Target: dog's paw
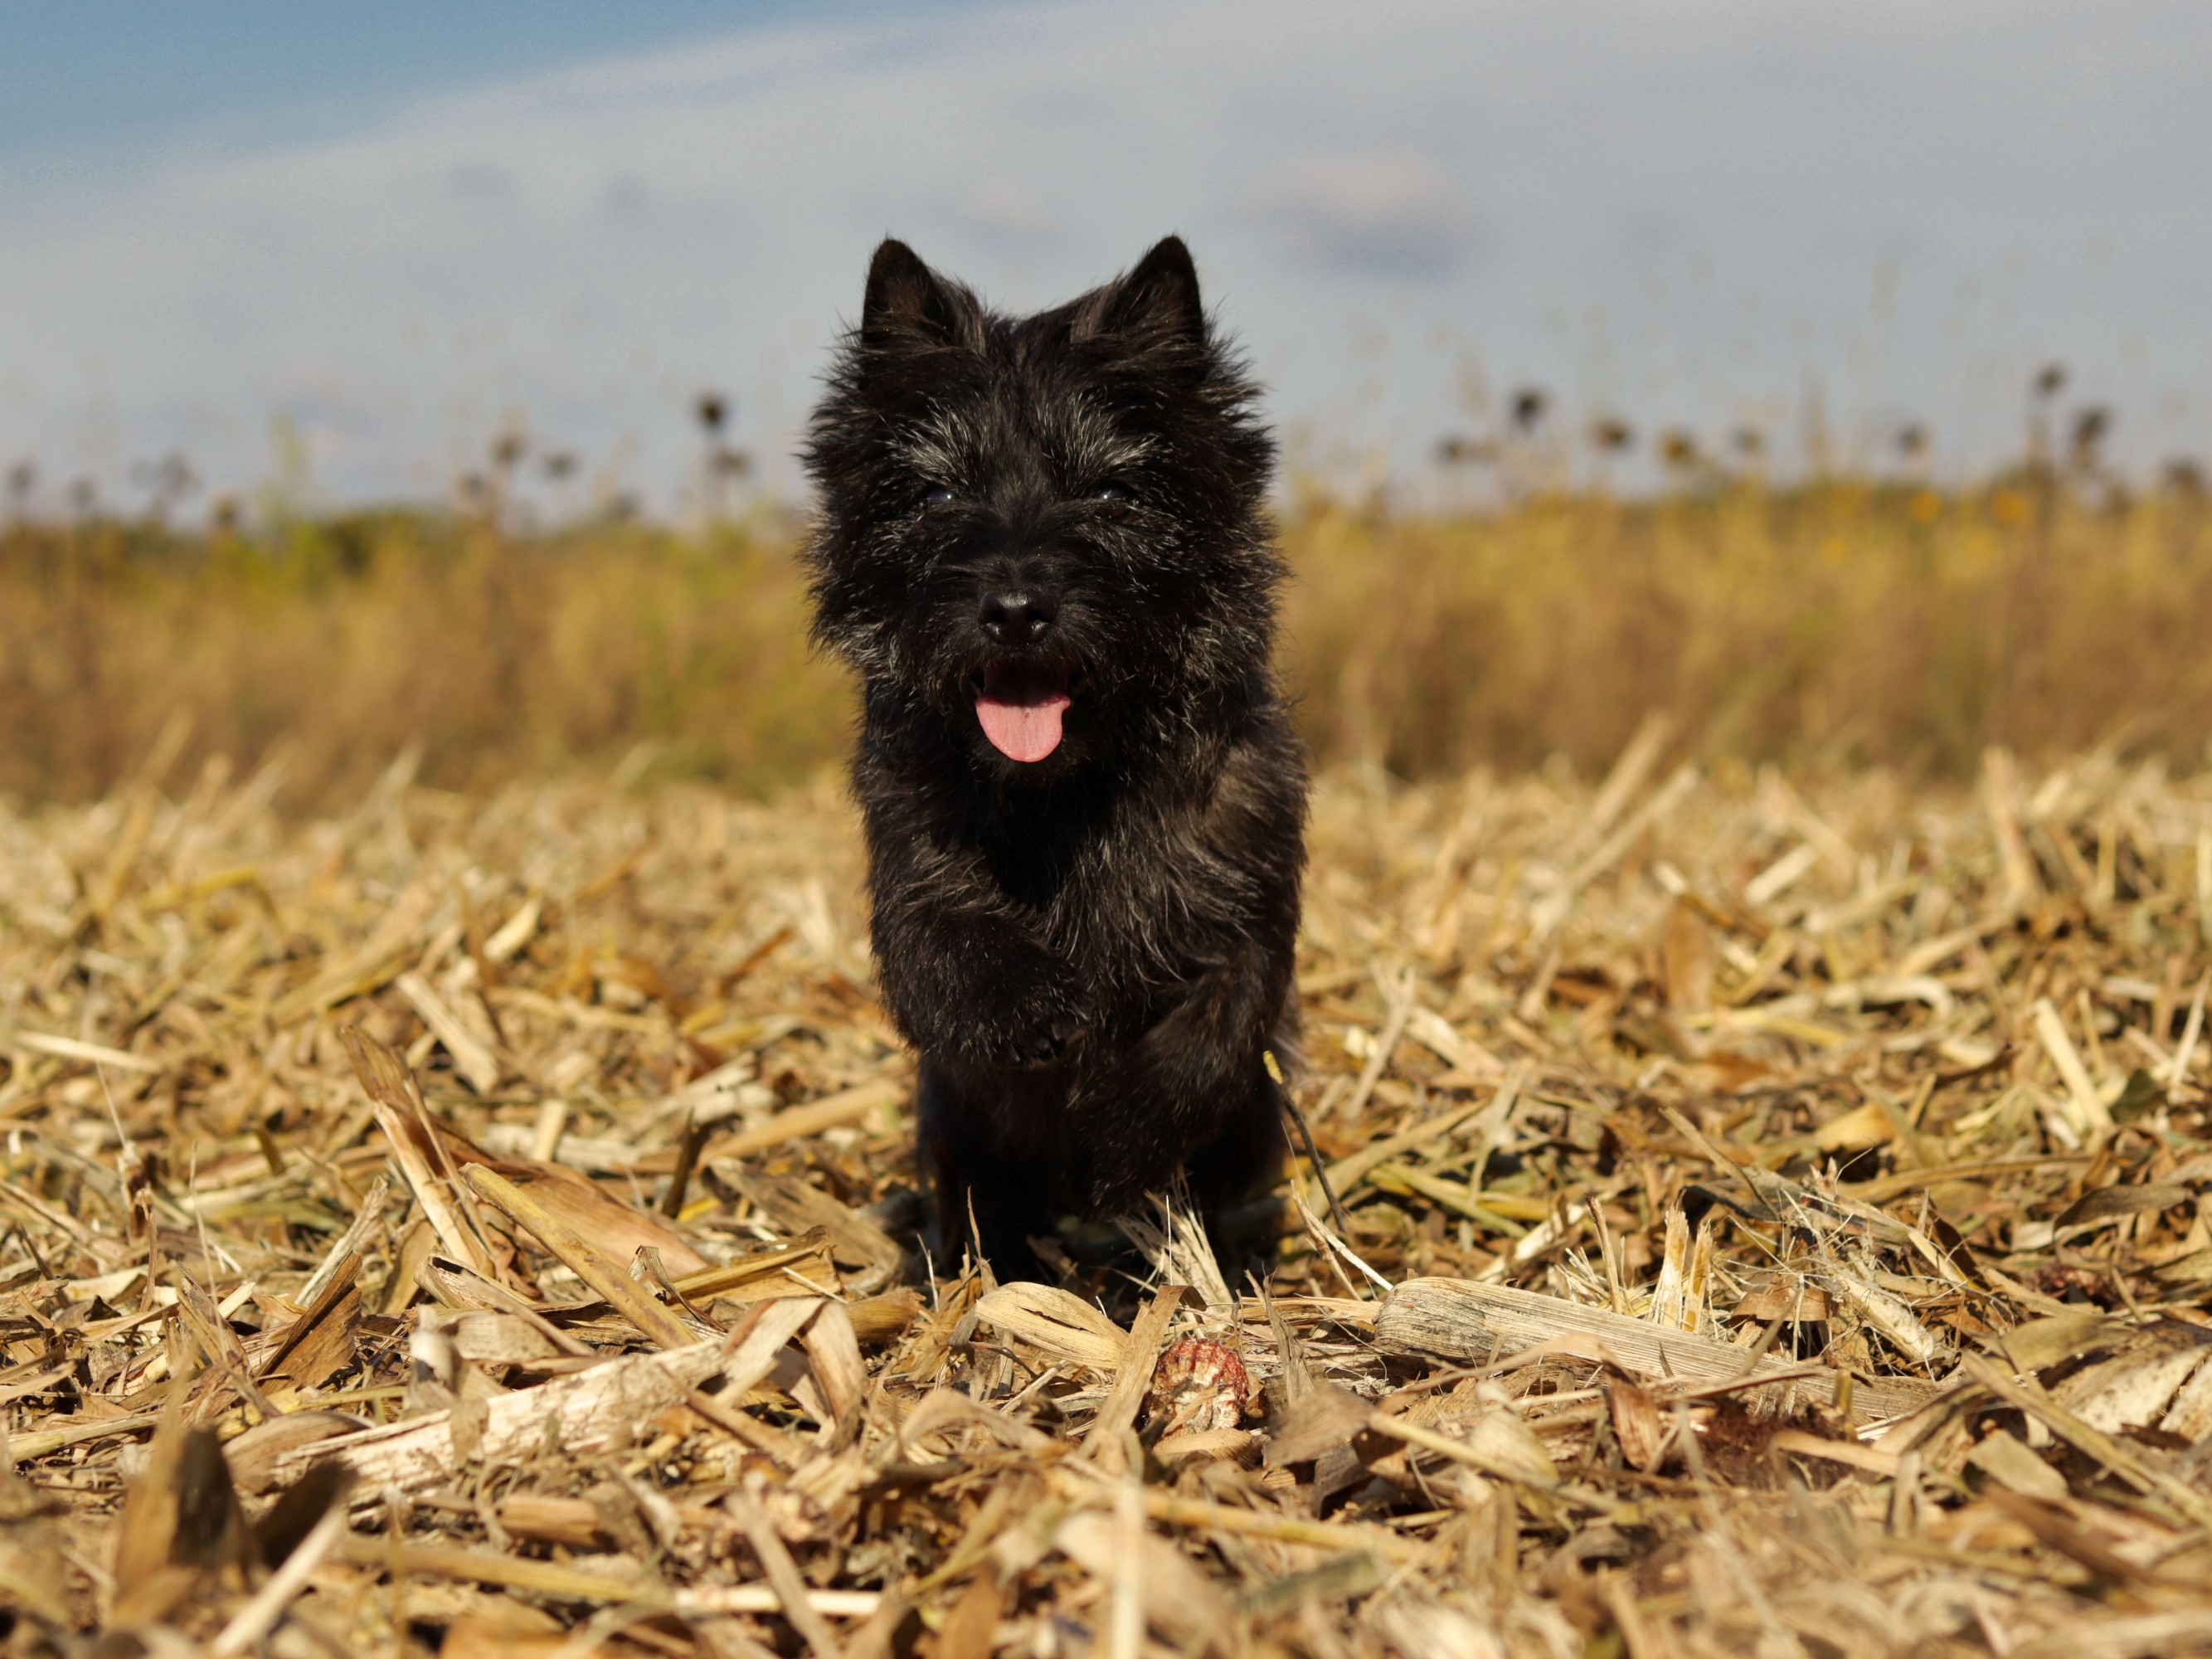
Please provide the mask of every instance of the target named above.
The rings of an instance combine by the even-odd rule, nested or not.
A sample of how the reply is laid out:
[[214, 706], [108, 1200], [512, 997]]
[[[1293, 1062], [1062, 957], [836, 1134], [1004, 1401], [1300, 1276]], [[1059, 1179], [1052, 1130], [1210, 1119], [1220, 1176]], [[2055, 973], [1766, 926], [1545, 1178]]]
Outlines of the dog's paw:
[[1046, 1068], [1065, 1061], [1083, 1025], [1079, 1016], [1072, 1010], [1058, 1010], [1043, 1018], [993, 1029], [983, 1035], [985, 1053], [990, 1062], [1004, 1068], [1030, 1070]]
[[1061, 1062], [1073, 1039], [1073, 1029], [1054, 1028], [1002, 1034], [992, 1055], [994, 1063], [1008, 1069], [1042, 1069]]

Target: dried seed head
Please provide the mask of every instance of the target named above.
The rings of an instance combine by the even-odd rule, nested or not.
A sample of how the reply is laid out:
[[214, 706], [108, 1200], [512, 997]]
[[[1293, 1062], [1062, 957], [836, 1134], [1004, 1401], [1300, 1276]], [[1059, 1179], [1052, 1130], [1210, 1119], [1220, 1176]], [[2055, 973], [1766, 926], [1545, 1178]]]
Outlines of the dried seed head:
[[1164, 1421], [1168, 1432], [1196, 1432], [1238, 1427], [1250, 1395], [1250, 1381], [1240, 1358], [1224, 1342], [1188, 1335], [1170, 1345], [1155, 1369], [1148, 1401], [1152, 1418]]
[[2076, 465], [2093, 469], [2098, 461], [2101, 447], [2110, 433], [2113, 422], [2112, 411], [2104, 405], [2088, 405], [2076, 411], [2073, 418], [2070, 441], [2071, 456]]
[[1620, 453], [1630, 447], [1634, 441], [1634, 428], [1628, 422], [1617, 416], [1603, 416], [1595, 421], [1590, 428], [1589, 439], [1594, 447], [1607, 453]]
[[1461, 434], [1450, 434], [1438, 440], [1436, 453], [1439, 464], [1448, 466], [1469, 466], [1490, 462], [1497, 459], [1497, 445], [1488, 440]]

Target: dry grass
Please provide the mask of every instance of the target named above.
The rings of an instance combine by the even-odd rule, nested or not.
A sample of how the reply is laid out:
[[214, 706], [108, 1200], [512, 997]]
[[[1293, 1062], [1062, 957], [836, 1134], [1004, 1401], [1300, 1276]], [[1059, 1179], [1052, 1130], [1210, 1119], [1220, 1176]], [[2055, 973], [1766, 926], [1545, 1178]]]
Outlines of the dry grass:
[[[1856, 758], [1923, 775], [1968, 776], [1988, 743], [2049, 758], [2120, 732], [2193, 766], [2212, 718], [2212, 512], [2185, 489], [2114, 506], [2032, 473], [2009, 485], [1958, 496], [1865, 483], [1771, 492], [1746, 482], [1659, 502], [1624, 503], [1599, 494], [1536, 496], [1510, 510], [1455, 519], [1391, 519], [1316, 503], [1291, 518], [1284, 538], [1299, 579], [1290, 599], [1285, 665], [1323, 761], [1378, 759], [1401, 777], [1440, 776], [1480, 763], [1521, 769], [1560, 753], [1587, 772], [1602, 769], [1649, 708], [1671, 709], [1701, 753], [1797, 763]], [[218, 753], [246, 768], [287, 746], [281, 804], [299, 811], [356, 797], [394, 751], [420, 744], [427, 781], [479, 788], [574, 761], [605, 764], [649, 742], [663, 774], [752, 789], [802, 780], [842, 749], [851, 702], [840, 675], [807, 653], [790, 526], [769, 521], [690, 538], [637, 526], [509, 538], [477, 522], [368, 515], [204, 540], [116, 524], [0, 531], [0, 791], [33, 799], [89, 799], [105, 793], [178, 718], [185, 766]]]
[[2190, 643], [2212, 619], [2212, 517], [2185, 494], [2097, 510], [2034, 478], [1960, 496], [1858, 482], [1772, 494], [1747, 484], [1657, 502], [1621, 503], [1596, 494], [1539, 497], [1506, 514], [1456, 520], [1364, 520], [1328, 510], [1298, 521], [1287, 540], [1300, 580], [1291, 616], [1292, 660], [1316, 746], [1328, 757], [1378, 758], [1398, 776], [1431, 777], [1481, 764], [1518, 769], [1563, 754], [1587, 772], [1603, 768], [1650, 708], [1670, 709], [1701, 753], [1758, 761], [1875, 763], [1922, 775], [1969, 776], [1990, 744], [2051, 759], [2101, 743], [2124, 730], [2194, 765], [2212, 712], [2212, 677]]
[[634, 526], [526, 542], [468, 522], [372, 516], [291, 526], [264, 538], [173, 539], [122, 526], [0, 533], [0, 719], [11, 738], [0, 752], [0, 788], [35, 798], [87, 799], [104, 792], [170, 729], [186, 767], [218, 755], [246, 767], [281, 761], [277, 799], [295, 810], [358, 795], [403, 747], [424, 750], [427, 778], [444, 785], [488, 784], [655, 743], [668, 769], [754, 788], [806, 777], [843, 745], [851, 706], [839, 675], [808, 653], [804, 594], [792, 565], [790, 532], [723, 532], [701, 540]]
[[[1159, 1216], [1136, 1219], [1137, 1253], [1070, 1235], [1065, 1291], [1000, 1286], [912, 1256], [902, 1058], [868, 994], [851, 824], [831, 786], [749, 804], [699, 787], [520, 786], [470, 798], [388, 777], [340, 815], [294, 823], [270, 812], [268, 781], [131, 779], [99, 805], [0, 816], [1, 1332], [12, 1479], [0, 1498], [0, 1589], [14, 1652], [60, 1651], [74, 1632], [135, 1626], [148, 1652], [580, 1654], [1292, 1652], [1334, 1655], [2178, 1654], [2212, 1642], [2208, 1057], [2202, 1023], [2212, 901], [2212, 781], [2095, 756], [2022, 781], [2000, 756], [1978, 785], [1910, 789], [1893, 775], [1676, 770], [1645, 740], [1594, 791], [1559, 775], [1396, 786], [1370, 769], [1334, 774], [1316, 800], [1302, 1096], [1350, 1218], [1340, 1238], [1309, 1171], [1272, 1218], [1265, 1279], [1244, 1281]], [[1145, 1386], [1162, 1351], [1193, 1385], [1148, 1406]]]

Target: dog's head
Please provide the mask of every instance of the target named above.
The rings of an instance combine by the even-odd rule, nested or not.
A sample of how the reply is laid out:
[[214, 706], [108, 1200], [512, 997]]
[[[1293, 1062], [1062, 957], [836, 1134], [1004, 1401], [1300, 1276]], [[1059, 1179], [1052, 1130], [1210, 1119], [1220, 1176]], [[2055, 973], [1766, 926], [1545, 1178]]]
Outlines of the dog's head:
[[884, 240], [872, 260], [860, 323], [842, 343], [805, 451], [821, 503], [808, 554], [818, 640], [854, 663], [881, 719], [941, 722], [982, 768], [1008, 781], [1042, 782], [1079, 764], [1174, 739], [1210, 702], [1266, 673], [1279, 568], [1262, 511], [1273, 450], [1253, 410], [1255, 387], [1207, 323], [1188, 251], [1170, 236], [1124, 276], [1059, 308], [1018, 320], [988, 312], [969, 289], [937, 276], [903, 242]]

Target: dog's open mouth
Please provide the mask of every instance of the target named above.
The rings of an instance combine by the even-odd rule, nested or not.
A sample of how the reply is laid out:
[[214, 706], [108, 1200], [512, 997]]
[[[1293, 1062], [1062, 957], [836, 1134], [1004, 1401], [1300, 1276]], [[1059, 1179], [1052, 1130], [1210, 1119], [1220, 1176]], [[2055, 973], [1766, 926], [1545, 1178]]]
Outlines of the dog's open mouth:
[[1064, 715], [1071, 704], [1072, 670], [1066, 665], [1019, 659], [1005, 659], [986, 665], [975, 697], [977, 717], [987, 738], [1000, 752], [1016, 762], [1032, 764], [1050, 757], [1062, 741]]

